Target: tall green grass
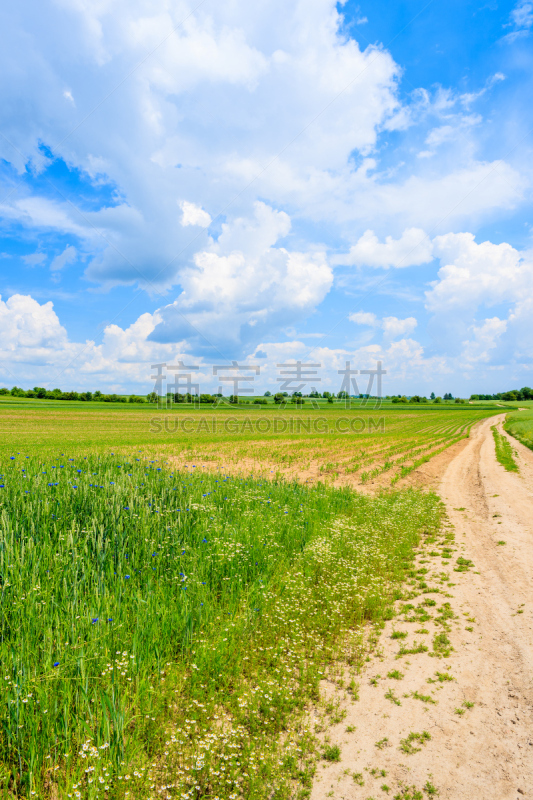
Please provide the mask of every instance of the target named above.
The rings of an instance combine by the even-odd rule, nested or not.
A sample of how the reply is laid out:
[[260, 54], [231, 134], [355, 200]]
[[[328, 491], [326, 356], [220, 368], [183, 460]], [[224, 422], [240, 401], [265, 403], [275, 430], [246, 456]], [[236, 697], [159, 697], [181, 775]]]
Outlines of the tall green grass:
[[3, 689], [0, 699], [0, 786], [5, 796], [134, 797], [254, 798], [291, 796], [295, 785], [306, 787], [311, 779], [305, 756], [310, 739], [304, 723], [306, 705], [318, 696], [318, 684], [341, 645], [345, 656], [356, 666], [360, 657], [359, 634], [363, 621], [380, 619], [394, 598], [422, 531], [431, 531], [440, 524], [440, 504], [435, 496], [407, 491], [371, 499], [343, 490], [206, 475], [195, 469], [173, 474], [158, 463], [112, 456], [45, 460], [20, 454], [4, 463], [0, 484], [0, 655]]
[[517, 439], [528, 448], [533, 449], [533, 412], [531, 409], [526, 411], [518, 412], [508, 415], [505, 425], [505, 430], [511, 435]]

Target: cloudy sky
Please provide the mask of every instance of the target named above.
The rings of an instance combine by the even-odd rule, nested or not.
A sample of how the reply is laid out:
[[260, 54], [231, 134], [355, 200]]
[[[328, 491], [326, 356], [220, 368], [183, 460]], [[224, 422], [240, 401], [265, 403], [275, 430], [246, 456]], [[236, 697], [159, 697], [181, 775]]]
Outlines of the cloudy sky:
[[0, 221], [0, 384], [149, 392], [153, 363], [199, 364], [202, 389], [217, 389], [211, 365], [239, 361], [262, 366], [256, 389], [276, 388], [277, 364], [293, 359], [321, 364], [319, 389], [339, 390], [338, 370], [349, 360], [354, 368], [368, 368], [383, 360], [386, 393], [492, 392], [533, 384], [533, 249], [531, 220], [533, 92], [533, 1], [371, 0], [256, 0], [31, 0], [4, 5], [0, 13]]

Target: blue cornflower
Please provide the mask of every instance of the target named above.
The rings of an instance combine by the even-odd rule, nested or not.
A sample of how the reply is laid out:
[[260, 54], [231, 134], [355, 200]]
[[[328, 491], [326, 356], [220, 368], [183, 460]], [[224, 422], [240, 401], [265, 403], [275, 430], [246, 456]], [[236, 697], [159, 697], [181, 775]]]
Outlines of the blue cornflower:
[[203, 543], [207, 543], [207, 539], [205, 537], [202, 541]]
[[92, 618], [91, 620], [91, 624], [96, 624], [99, 620], [99, 618]]
[[59, 666], [59, 663], [61, 662], [55, 662], [53, 665], [53, 667], [55, 667]]
[[125, 575], [125, 579], [130, 579], [130, 575]]
[[112, 618], [108, 618], [107, 620], [108, 624], [109, 622], [113, 622], [113, 619]]

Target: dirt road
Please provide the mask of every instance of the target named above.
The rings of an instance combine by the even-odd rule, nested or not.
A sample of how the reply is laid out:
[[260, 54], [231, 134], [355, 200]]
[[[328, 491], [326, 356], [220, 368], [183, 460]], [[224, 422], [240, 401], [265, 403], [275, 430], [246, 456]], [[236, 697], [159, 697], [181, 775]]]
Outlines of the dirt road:
[[[439, 489], [455, 534], [455, 551], [450, 559], [442, 560], [443, 549], [421, 553], [418, 566], [429, 587], [410, 602], [419, 607], [387, 624], [380, 639], [381, 651], [361, 677], [360, 700], [345, 703], [346, 719], [329, 729], [330, 742], [341, 746], [341, 759], [339, 763], [320, 762], [311, 800], [329, 797], [362, 800], [390, 797], [412, 798], [432, 796], [434, 786], [441, 800], [511, 800], [533, 797], [533, 453], [511, 438], [521, 473], [508, 473], [496, 460], [491, 425], [501, 426], [505, 415], [484, 421], [473, 431], [467, 446], [449, 463]], [[454, 649], [445, 657], [445, 647], [435, 651], [435, 637], [444, 632]], [[399, 646], [416, 650], [415, 642], [428, 648], [427, 652], [398, 656]], [[456, 573], [458, 557], [474, 563]], [[402, 640], [390, 638], [394, 629], [409, 634]], [[413, 738], [405, 743], [410, 733], [421, 734], [426, 731], [431, 738]], [[332, 686], [323, 685], [326, 693], [333, 694]], [[431, 593], [430, 580], [440, 593]], [[445, 616], [444, 624], [435, 617]]]

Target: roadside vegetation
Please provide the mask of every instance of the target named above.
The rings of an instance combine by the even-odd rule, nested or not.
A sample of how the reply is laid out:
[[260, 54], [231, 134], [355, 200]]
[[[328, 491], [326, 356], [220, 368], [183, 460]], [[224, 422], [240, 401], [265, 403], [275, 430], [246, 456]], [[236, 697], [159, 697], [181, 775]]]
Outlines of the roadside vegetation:
[[341, 651], [349, 672], [346, 683], [357, 697], [355, 677], [365, 657], [365, 623], [386, 619], [412, 563], [422, 532], [428, 535], [440, 528], [441, 502], [432, 494], [404, 491], [371, 498], [321, 485], [311, 488], [296, 483], [232, 478], [226, 472], [174, 471], [142, 455], [77, 455], [64, 448], [54, 456], [20, 451], [3, 458], [0, 486], [1, 544], [0, 548], [1, 614], [0, 660], [4, 690], [0, 700], [0, 783], [4, 796], [71, 798], [175, 797], [180, 798], [252, 798], [308, 796], [318, 745], [306, 722], [309, 704], [318, 701], [318, 684]]
[[524, 445], [533, 450], [533, 409], [509, 415], [504, 426], [505, 430]]

